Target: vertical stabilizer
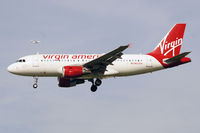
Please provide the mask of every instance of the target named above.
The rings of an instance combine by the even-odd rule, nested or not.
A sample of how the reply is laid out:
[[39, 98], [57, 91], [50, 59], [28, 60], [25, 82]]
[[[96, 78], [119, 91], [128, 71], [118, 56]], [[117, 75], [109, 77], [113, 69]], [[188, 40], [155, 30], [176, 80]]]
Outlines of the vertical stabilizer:
[[148, 53], [148, 55], [150, 55], [154, 57], [162, 64], [164, 63], [164, 60], [171, 58], [175, 56], [179, 55], [183, 41], [184, 32], [185, 30], [186, 24], [182, 23], [178, 24], [175, 24], [174, 26], [166, 35], [156, 47], [152, 52]]

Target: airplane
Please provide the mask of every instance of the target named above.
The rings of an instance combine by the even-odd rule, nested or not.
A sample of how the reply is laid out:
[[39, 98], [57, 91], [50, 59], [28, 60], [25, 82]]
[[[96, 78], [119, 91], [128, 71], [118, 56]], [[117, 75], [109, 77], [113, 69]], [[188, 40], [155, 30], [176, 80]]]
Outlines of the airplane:
[[91, 90], [94, 93], [102, 83], [102, 79], [114, 77], [128, 76], [141, 74], [148, 73], [164, 69], [170, 68], [187, 63], [191, 62], [190, 58], [186, 56], [191, 52], [185, 52], [180, 54], [181, 47], [183, 42], [183, 38], [186, 25], [185, 23], [177, 23], [173, 27], [165, 36], [155, 48], [152, 52], [143, 55], [129, 54], [123, 54], [122, 52], [130, 46], [130, 44], [118, 47], [112, 51], [105, 54], [40, 54], [30, 55], [23, 57], [19, 58], [16, 62], [8, 66], [8, 72], [18, 75], [27, 76], [32, 76], [34, 79], [33, 89], [38, 87], [38, 77], [58, 77], [58, 87], [72, 87], [81, 84], [85, 83], [86, 80], [92, 83]]

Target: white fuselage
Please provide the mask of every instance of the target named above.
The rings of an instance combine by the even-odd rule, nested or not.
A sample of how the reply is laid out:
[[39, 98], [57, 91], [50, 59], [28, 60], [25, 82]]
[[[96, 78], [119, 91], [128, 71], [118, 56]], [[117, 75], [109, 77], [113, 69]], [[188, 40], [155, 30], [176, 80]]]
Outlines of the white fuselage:
[[[51, 77], [49, 76], [62, 77], [63, 75], [63, 67], [66, 66], [80, 66], [103, 55], [104, 54], [51, 54], [38, 54], [34, 55], [31, 55], [20, 58], [17, 62], [12, 64], [8, 67], [8, 71], [15, 74], [20, 75], [26, 76]], [[115, 60], [112, 64], [108, 65], [105, 72], [101, 77], [102, 78], [111, 77], [124, 76], [128, 76], [132, 75], [141, 74], [154, 71], [159, 70], [164, 68], [157, 59], [149, 55], [141, 55], [125, 54], [127, 55], [122, 55], [122, 57], [120, 58]], [[95, 77], [95, 75], [85, 75], [85, 76], [78, 77], [84, 79], [89, 79]]]

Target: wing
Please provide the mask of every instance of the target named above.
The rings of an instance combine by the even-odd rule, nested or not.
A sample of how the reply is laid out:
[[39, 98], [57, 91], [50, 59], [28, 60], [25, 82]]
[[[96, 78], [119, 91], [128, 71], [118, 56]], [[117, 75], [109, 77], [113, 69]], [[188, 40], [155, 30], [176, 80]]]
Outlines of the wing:
[[114, 50], [106, 54], [102, 55], [102, 56], [87, 63], [83, 65], [83, 66], [87, 68], [94, 74], [102, 74], [106, 71], [106, 67], [109, 65], [112, 65], [112, 62], [116, 60], [117, 58], [121, 58], [122, 54], [123, 55], [122, 51], [123, 51], [132, 45], [130, 43], [129, 45], [121, 46]]

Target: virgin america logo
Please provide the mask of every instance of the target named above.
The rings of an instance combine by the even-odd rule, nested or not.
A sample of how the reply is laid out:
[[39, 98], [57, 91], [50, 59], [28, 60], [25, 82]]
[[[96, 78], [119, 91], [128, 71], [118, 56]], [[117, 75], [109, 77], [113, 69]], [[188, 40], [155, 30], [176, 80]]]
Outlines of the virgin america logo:
[[180, 46], [182, 45], [183, 39], [181, 38], [178, 39], [177, 37], [176, 40], [171, 42], [167, 42], [166, 39], [164, 39], [162, 40], [160, 46], [159, 44], [160, 48], [161, 54], [165, 54], [163, 55], [165, 56], [172, 51], [174, 57], [175, 55], [175, 49]]

